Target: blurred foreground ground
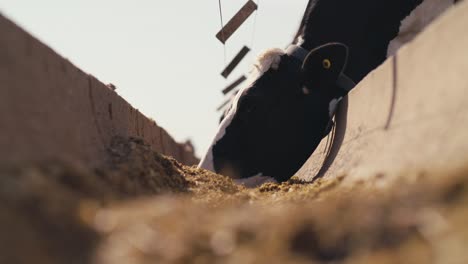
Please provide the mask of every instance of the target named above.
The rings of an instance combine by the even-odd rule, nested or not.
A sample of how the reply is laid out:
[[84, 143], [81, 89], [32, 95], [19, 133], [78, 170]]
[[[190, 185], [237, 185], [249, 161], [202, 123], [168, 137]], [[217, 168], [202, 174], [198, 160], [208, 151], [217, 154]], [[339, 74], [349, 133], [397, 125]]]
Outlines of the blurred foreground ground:
[[389, 181], [387, 175], [379, 174], [367, 181], [349, 183], [344, 174], [334, 180], [320, 180], [308, 183], [293, 179], [283, 184], [267, 184], [255, 189], [246, 189], [233, 183], [230, 179], [202, 170], [181, 165], [174, 160], [153, 152], [141, 140], [116, 138], [109, 150], [112, 158], [109, 168], [93, 171], [78, 167], [69, 162], [53, 161], [46, 164], [32, 164], [16, 168], [3, 168], [0, 172], [0, 235], [0, 263], [257, 263], [466, 263], [468, 242], [468, 170], [430, 172], [426, 171], [410, 171]]

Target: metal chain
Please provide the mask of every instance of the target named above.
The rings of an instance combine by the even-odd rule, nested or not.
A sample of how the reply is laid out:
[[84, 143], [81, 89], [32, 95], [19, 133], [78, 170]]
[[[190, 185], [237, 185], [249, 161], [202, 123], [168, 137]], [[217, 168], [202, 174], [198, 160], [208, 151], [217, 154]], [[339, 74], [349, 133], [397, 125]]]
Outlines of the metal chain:
[[[221, 31], [222, 37], [224, 40], [224, 25], [222, 11], [222, 7], [221, 0], [218, 1], [219, 11], [221, 26]], [[224, 43], [223, 42], [224, 56], [224, 64], [226, 67], [227, 63], [226, 49], [226, 44]]]

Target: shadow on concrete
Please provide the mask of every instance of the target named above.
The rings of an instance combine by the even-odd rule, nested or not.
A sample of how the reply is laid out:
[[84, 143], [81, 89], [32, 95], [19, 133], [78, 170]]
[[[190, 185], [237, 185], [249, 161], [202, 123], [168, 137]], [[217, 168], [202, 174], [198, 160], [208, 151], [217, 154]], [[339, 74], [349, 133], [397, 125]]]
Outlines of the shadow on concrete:
[[335, 117], [335, 125], [332, 131], [327, 138], [327, 149], [325, 157], [321, 167], [318, 173], [313, 177], [312, 182], [324, 176], [335, 160], [343, 143], [345, 137], [347, 125], [348, 107], [348, 97], [346, 96], [342, 101], [339, 106], [336, 112]]
[[397, 55], [394, 55], [393, 59], [392, 70], [393, 74], [392, 81], [392, 93], [390, 107], [389, 112], [385, 126], [385, 130], [389, 130], [391, 122], [394, 114], [395, 104], [396, 104], [397, 92], [398, 72], [397, 73], [398, 67], [398, 60]]

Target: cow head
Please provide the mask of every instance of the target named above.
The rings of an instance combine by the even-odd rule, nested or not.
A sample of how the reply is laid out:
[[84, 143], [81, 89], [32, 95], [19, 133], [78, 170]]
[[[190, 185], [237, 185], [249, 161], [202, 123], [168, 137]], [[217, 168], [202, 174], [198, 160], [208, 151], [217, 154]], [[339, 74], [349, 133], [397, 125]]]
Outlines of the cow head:
[[200, 166], [237, 179], [260, 175], [269, 176], [278, 181], [288, 180], [302, 165], [315, 149], [322, 138], [326, 135], [334, 110], [332, 105], [341, 99], [350, 90], [340, 87], [340, 80], [346, 79], [343, 74], [348, 55], [347, 47], [338, 43], [332, 43], [320, 47], [308, 52], [296, 46], [286, 52], [279, 50], [271, 50], [261, 55], [251, 82], [237, 94], [228, 113], [220, 125], [218, 133], [206, 155], [201, 161]]

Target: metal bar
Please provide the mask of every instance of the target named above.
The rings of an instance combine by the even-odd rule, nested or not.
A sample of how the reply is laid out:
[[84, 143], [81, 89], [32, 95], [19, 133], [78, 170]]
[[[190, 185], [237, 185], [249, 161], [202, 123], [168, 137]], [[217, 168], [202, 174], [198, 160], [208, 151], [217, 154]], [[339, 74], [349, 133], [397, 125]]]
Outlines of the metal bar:
[[221, 74], [224, 78], [227, 78], [229, 75], [241, 61], [248, 53], [250, 50], [251, 49], [246, 46], [244, 46], [223, 71]]
[[228, 99], [221, 104], [216, 110], [216, 111], [220, 111], [228, 105], [228, 103], [230, 103], [232, 99], [233, 98], [230, 98]]
[[216, 39], [217, 38], [224, 44], [232, 35], [247, 19], [256, 9], [257, 11], [257, 4], [251, 0], [249, 0], [231, 19], [216, 35]]
[[234, 91], [232, 95], [219, 106], [217, 107], [216, 111], [220, 111], [224, 109], [234, 98], [237, 93], [238, 93], [240, 89], [238, 89]]
[[243, 75], [240, 77], [235, 81], [224, 89], [222, 91], [223, 94], [226, 94], [233, 90], [233, 89], [243, 82], [247, 79], [245, 75]]

